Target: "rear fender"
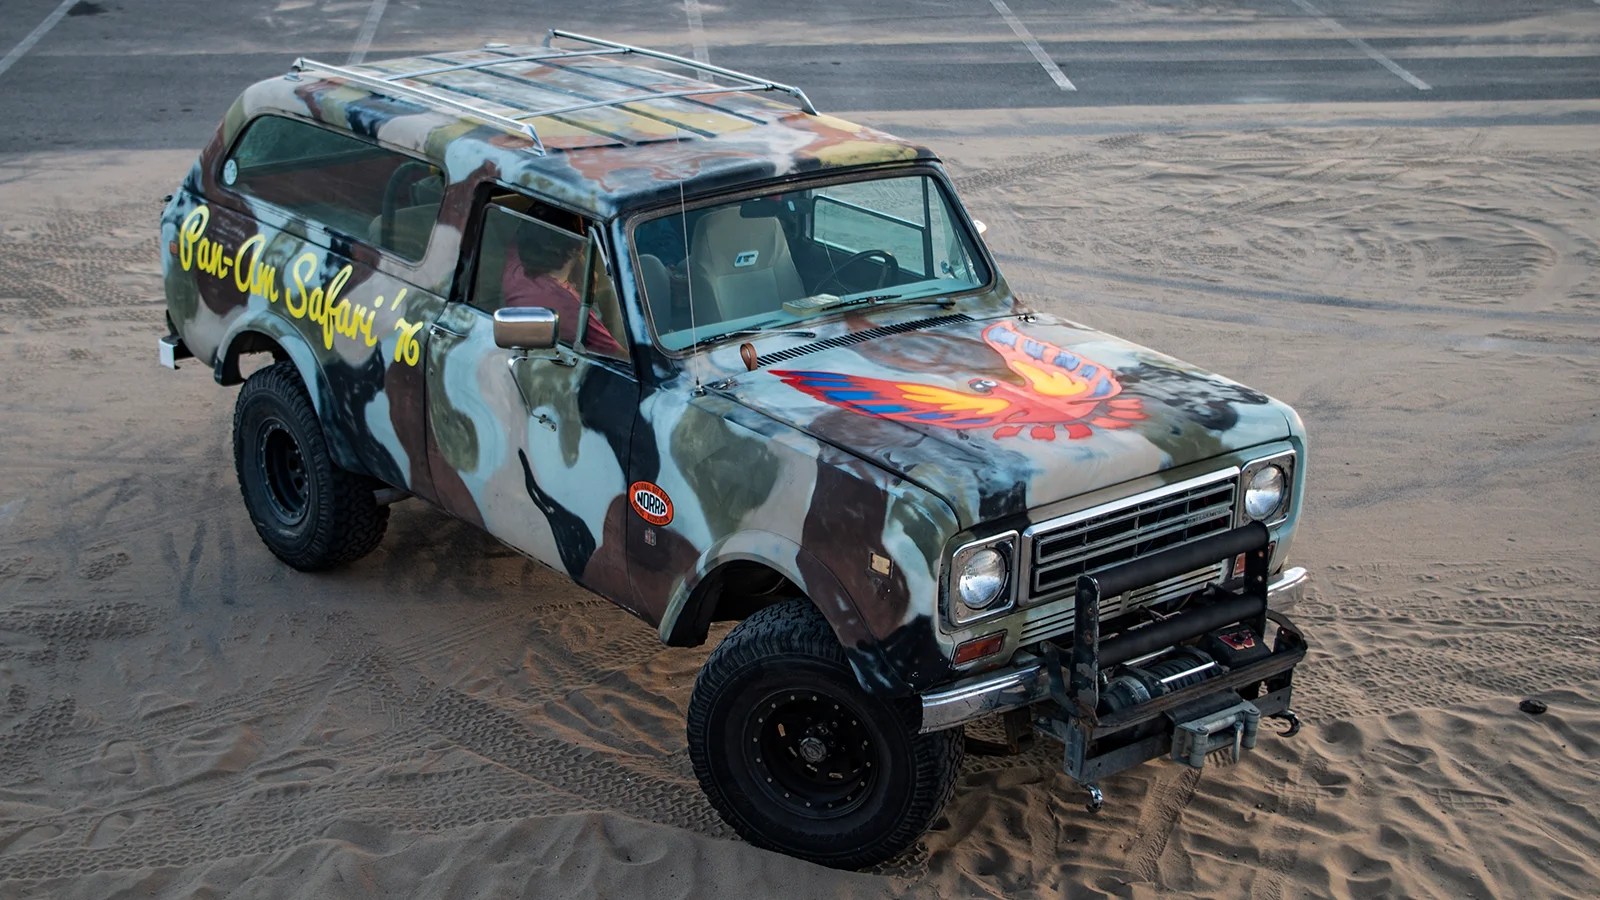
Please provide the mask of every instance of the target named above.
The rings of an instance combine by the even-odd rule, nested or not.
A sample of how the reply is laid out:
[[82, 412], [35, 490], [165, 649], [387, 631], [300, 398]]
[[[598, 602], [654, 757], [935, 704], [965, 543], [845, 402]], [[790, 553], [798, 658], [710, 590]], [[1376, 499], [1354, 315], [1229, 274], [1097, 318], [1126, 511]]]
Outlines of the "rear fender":
[[[270, 351], [275, 359], [287, 359], [294, 365], [312, 403], [325, 434], [331, 437], [336, 436], [339, 423], [329, 421], [325, 407], [326, 379], [313, 349], [300, 332], [281, 318], [264, 311], [258, 312], [251, 310], [231, 323], [221, 343], [214, 364], [214, 379], [223, 386], [240, 384], [245, 380], [240, 371], [240, 359], [245, 353]], [[364, 467], [351, 450], [347, 441], [332, 439], [327, 442], [335, 461], [340, 467], [352, 471], [364, 471]]]

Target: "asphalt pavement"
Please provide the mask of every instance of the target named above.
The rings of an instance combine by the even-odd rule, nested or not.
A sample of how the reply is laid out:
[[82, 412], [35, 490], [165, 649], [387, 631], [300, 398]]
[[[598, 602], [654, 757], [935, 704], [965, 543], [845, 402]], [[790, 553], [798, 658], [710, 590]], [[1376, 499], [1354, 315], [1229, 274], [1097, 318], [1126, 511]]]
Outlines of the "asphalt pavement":
[[47, 150], [198, 148], [232, 100], [250, 82], [282, 72], [301, 54], [336, 63], [475, 46], [485, 41], [533, 42], [552, 26], [656, 46], [801, 86], [828, 111], [973, 110], [1073, 107], [1163, 106], [1498, 101], [1510, 117], [1524, 101], [1600, 98], [1600, 3], [1595, 0], [1396, 0], [1243, 0], [1232, 2], [1117, 0], [820, 0], [805, 5], [765, 0], [718, 3], [632, 0], [590, 5], [493, 0], [464, 5], [433, 0], [347, 0], [343, 2], [171, 0], [117, 3], [80, 0], [6, 0], [0, 27], [0, 154]]

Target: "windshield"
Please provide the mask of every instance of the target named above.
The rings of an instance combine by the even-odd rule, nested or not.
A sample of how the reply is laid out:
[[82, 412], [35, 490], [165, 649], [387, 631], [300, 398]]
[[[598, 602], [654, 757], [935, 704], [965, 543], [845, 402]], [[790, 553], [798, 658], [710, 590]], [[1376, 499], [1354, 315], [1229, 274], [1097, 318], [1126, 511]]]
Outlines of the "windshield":
[[920, 174], [878, 178], [775, 193], [741, 201], [668, 212], [638, 224], [633, 231], [640, 289], [649, 305], [661, 345], [674, 351], [737, 333], [788, 329], [831, 311], [876, 305], [932, 301], [988, 283], [989, 271], [972, 243], [971, 232], [935, 178]]

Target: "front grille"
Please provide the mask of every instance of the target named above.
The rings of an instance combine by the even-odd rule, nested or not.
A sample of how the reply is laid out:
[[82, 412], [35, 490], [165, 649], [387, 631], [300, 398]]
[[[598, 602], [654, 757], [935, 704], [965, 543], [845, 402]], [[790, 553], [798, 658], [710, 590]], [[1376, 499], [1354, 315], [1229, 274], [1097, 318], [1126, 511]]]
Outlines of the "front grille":
[[[1222, 580], [1224, 564], [1220, 562], [1164, 582], [1101, 600], [1100, 613], [1101, 620], [1109, 620], [1123, 613], [1150, 606], [1156, 606], [1194, 592], [1208, 585]], [[1041, 608], [1043, 613], [1040, 617], [1026, 623], [1022, 630], [1020, 644], [1025, 645], [1071, 630], [1075, 622], [1075, 599], [1070, 597], [1064, 601]]]
[[[1093, 510], [1030, 534], [1028, 601], [1033, 601], [1074, 589], [1079, 576], [1137, 559], [1229, 529], [1233, 522], [1238, 475], [1231, 471], [1225, 475], [1157, 491], [1107, 505], [1101, 513]], [[1108, 611], [1102, 606], [1101, 617], [1108, 617]]]

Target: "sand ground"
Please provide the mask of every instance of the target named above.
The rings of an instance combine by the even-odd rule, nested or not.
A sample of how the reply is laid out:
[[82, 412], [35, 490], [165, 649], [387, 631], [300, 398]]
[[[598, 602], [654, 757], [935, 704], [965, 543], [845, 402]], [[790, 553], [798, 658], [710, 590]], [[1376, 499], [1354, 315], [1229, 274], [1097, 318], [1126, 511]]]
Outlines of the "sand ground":
[[[417, 501], [397, 506], [388, 538], [374, 555], [336, 574], [308, 577], [285, 568], [255, 538], [234, 485], [229, 430], [233, 397], [195, 363], [174, 374], [155, 364], [162, 309], [154, 227], [161, 202], [193, 158], [188, 151], [14, 156], [0, 172], [0, 772], [0, 897], [735, 896], [1594, 896], [1600, 893], [1600, 499], [1600, 161], [1593, 127], [1559, 124], [1600, 104], [1568, 103], [1527, 110], [1526, 124], [1465, 127], [1397, 105], [1321, 113], [1318, 128], [1256, 108], [1252, 127], [1229, 127], [1227, 110], [1115, 110], [1115, 120], [1047, 112], [1005, 114], [1004, 140], [979, 117], [903, 113], [851, 116], [927, 138], [943, 152], [1015, 287], [1038, 304], [1234, 376], [1297, 406], [1313, 441], [1307, 516], [1294, 556], [1317, 580], [1298, 617], [1317, 646], [1298, 679], [1302, 735], [1266, 739], [1242, 764], [1199, 773], [1156, 762], [1106, 781], [1107, 808], [1089, 816], [1047, 744], [1018, 758], [970, 758], [947, 816], [916, 851], [872, 873], [839, 873], [748, 847], [720, 823], [693, 783], [681, 721], [702, 651], [662, 649], [650, 628]], [[1517, 711], [1528, 695], [1549, 702], [1543, 717]]]

